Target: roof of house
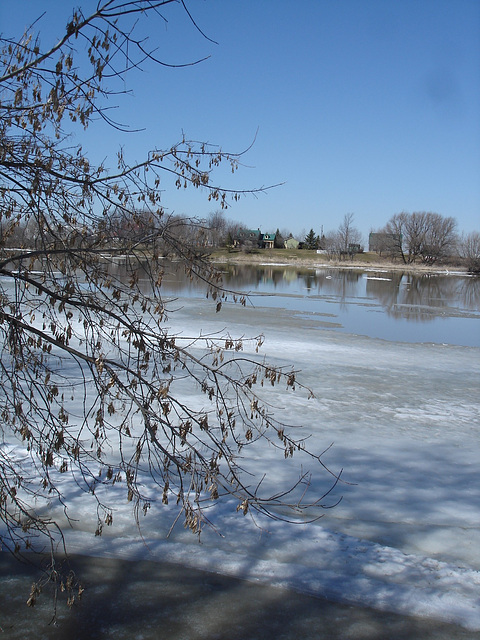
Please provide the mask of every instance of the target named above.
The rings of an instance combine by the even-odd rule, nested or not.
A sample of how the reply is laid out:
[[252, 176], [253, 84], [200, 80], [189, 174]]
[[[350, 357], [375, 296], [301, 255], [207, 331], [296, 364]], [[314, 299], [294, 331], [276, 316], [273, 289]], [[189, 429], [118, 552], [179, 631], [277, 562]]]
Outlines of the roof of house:
[[260, 237], [262, 234], [260, 230], [261, 229], [246, 229], [244, 228], [240, 230], [240, 234], [242, 235], [246, 235]]

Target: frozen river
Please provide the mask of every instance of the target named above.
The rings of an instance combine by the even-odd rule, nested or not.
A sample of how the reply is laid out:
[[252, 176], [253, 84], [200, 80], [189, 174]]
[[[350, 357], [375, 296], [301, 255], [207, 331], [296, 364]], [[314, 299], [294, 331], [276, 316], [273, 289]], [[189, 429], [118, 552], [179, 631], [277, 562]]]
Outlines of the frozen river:
[[[308, 445], [318, 451], [326, 450], [323, 460], [335, 473], [343, 469], [342, 480], [326, 502], [342, 501], [315, 524], [305, 526], [252, 520], [235, 513], [235, 504], [218, 505], [211, 517], [220, 533], [205, 531], [200, 544], [179, 526], [165, 539], [174, 518], [173, 507], [154, 506], [142, 523], [142, 540], [132, 525], [127, 505], [119, 504], [113, 526], [100, 538], [94, 538], [95, 519], [86, 496], [77, 496], [72, 486], [70, 499], [77, 501], [78, 525], [66, 535], [72, 552], [111, 558], [172, 562], [189, 567], [352, 605], [459, 625], [476, 636], [480, 629], [480, 280], [448, 274], [420, 278], [388, 272], [325, 269], [297, 271], [283, 266], [246, 268], [225, 267], [225, 285], [251, 293], [251, 306], [226, 304], [219, 315], [201, 292], [173, 276], [165, 281], [179, 308], [171, 317], [171, 329], [180, 336], [223, 331], [226, 326], [233, 336], [265, 335], [263, 352], [268, 361], [279, 365], [294, 364], [302, 383], [313, 389], [315, 397], [273, 389], [268, 391], [268, 401], [281, 419], [312, 435]], [[274, 457], [267, 447], [245, 462], [245, 468], [260, 469], [267, 485], [294, 480], [299, 470]], [[312, 488], [321, 491], [326, 477], [312, 475]]]

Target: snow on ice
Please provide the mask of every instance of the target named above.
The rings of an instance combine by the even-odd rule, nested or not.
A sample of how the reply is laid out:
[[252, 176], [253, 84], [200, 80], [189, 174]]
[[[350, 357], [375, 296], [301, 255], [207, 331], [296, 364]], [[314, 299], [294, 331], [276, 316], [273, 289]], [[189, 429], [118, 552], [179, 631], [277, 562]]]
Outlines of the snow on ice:
[[[271, 389], [268, 398], [284, 422], [300, 425], [300, 433], [311, 433], [309, 447], [325, 452], [324, 461], [335, 473], [343, 469], [342, 478], [330, 501], [343, 500], [315, 524], [295, 525], [238, 514], [232, 500], [213, 505], [209, 514], [217, 530], [205, 529], [199, 541], [178, 523], [166, 538], [176, 516], [175, 507], [154, 502], [151, 510], [141, 521], [141, 537], [120, 487], [110, 487], [115, 504], [113, 526], [105, 529], [102, 538], [93, 536], [96, 526], [95, 504], [64, 474], [58, 476], [76, 522], [64, 530], [70, 552], [122, 558], [177, 562], [192, 567], [284, 587], [324, 598], [390, 611], [439, 619], [480, 631], [480, 348], [390, 341], [327, 330], [314, 318], [280, 308], [274, 313], [259, 305], [247, 313], [228, 306], [220, 317], [192, 298], [175, 315], [175, 331], [190, 336], [201, 318], [204, 333], [220, 330], [227, 324], [232, 335], [251, 335], [263, 327], [266, 336], [265, 355], [276, 364], [294, 363], [303, 383], [314, 389], [315, 399]], [[299, 470], [274, 456], [270, 449], [262, 448], [246, 461], [246, 468], [267, 471], [266, 484], [290, 483]], [[312, 490], [324, 491], [332, 478], [312, 475]], [[17, 442], [3, 444], [20, 457], [28, 455]], [[63, 519], [61, 507], [50, 505], [57, 518]], [[152, 500], [156, 489], [151, 485]]]

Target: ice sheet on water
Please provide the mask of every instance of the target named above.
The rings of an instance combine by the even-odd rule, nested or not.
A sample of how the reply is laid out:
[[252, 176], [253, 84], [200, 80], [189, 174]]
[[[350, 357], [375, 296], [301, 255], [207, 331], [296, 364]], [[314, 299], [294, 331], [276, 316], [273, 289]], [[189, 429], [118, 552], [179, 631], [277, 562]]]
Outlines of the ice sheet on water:
[[[113, 526], [104, 532], [102, 538], [94, 537], [92, 525], [93, 500], [81, 493], [64, 473], [59, 479], [68, 500], [73, 506], [76, 518], [72, 529], [66, 528], [67, 543], [71, 551], [85, 554], [134, 559], [166, 560], [254, 581], [260, 581], [331, 599], [412, 615], [428, 616], [459, 624], [474, 629], [480, 629], [480, 611], [478, 604], [480, 573], [474, 569], [419, 554], [406, 553], [399, 548], [329, 530], [330, 519], [303, 527], [236, 514], [234, 501], [217, 505], [209, 516], [223, 536], [219, 536], [215, 531], [205, 530], [200, 544], [193, 535], [178, 525], [167, 540], [166, 535], [175, 518], [175, 507], [155, 504], [152, 512], [142, 520], [142, 540], [132, 523], [130, 508], [118, 486], [108, 489], [118, 495]], [[25, 452], [18, 448], [17, 455], [25, 460]]]
[[213, 521], [227, 534], [223, 538], [211, 531], [206, 531], [199, 544], [190, 533], [177, 529], [166, 541], [161, 524], [173, 517], [169, 507], [155, 517], [156, 527], [146, 524], [143, 542], [134, 531], [110, 531], [100, 539], [79, 530], [67, 532], [67, 542], [76, 552], [111, 557], [176, 562], [192, 567], [278, 586], [343, 602], [411, 615], [425, 616], [459, 624], [472, 629], [480, 629], [480, 613], [478, 605], [480, 575], [478, 571], [417, 554], [407, 554], [398, 549], [329, 530], [318, 524], [299, 528], [285, 523], [256, 521], [234, 513], [234, 504], [223, 506]]

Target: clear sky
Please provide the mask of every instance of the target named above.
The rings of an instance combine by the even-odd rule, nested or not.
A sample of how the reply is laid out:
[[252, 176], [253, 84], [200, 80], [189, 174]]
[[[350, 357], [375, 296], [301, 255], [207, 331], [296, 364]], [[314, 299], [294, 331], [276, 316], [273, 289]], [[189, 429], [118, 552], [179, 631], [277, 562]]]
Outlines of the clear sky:
[[[313, 227], [317, 233], [337, 228], [346, 213], [354, 213], [356, 225], [365, 237], [399, 211], [432, 211], [457, 218], [460, 231], [480, 230], [480, 0], [243, 0], [190, 0], [188, 6], [200, 28], [219, 45], [204, 39], [183, 16], [180, 5], [165, 9], [168, 24], [150, 20], [146, 29], [152, 43], [159, 43], [158, 56], [170, 63], [184, 63], [210, 54], [210, 59], [197, 66], [176, 70], [148, 66], [145, 71], [129, 78], [135, 96], [120, 100], [117, 119], [146, 130], [128, 136], [92, 129], [87, 139], [93, 153], [113, 156], [120, 143], [131, 160], [139, 160], [151, 146], [169, 147], [185, 133], [188, 138], [219, 144], [226, 151], [241, 151], [256, 139], [233, 183], [228, 175], [228, 185], [243, 188], [286, 183], [260, 197], [244, 199], [230, 207], [226, 216], [267, 232], [283, 228], [299, 235]], [[0, 30], [6, 35], [16, 35], [32, 17], [48, 12], [39, 25], [46, 44], [64, 26], [74, 4], [91, 9], [97, 1], [21, 0], [0, 6]], [[165, 192], [164, 206], [180, 214], [205, 216], [216, 208], [197, 192]]]

